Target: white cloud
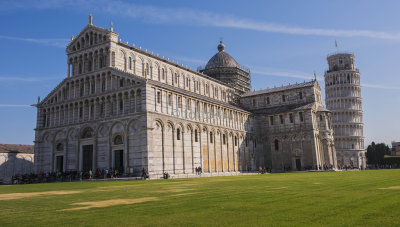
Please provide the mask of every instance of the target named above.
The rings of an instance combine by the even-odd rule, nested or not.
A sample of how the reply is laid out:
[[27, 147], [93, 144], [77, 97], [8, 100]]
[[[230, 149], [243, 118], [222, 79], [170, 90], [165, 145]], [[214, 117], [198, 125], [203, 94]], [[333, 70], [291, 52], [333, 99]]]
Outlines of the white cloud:
[[193, 58], [187, 57], [175, 57], [175, 59], [188, 63], [206, 64], [207, 62], [203, 60]]
[[0, 39], [6, 39], [10, 40], [23, 41], [27, 42], [36, 43], [49, 46], [52, 46], [65, 48], [69, 41], [67, 40], [69, 39], [45, 39], [31, 38], [27, 38], [15, 37], [0, 35]]
[[20, 107], [29, 108], [33, 107], [31, 105], [21, 104], [0, 104], [0, 107]]
[[52, 80], [59, 80], [63, 78], [61, 77], [26, 77], [22, 77], [0, 76], [0, 81], [8, 81], [13, 82], [11, 81], [29, 82], [40, 82]]
[[[299, 73], [287, 71], [273, 71], [255, 70], [251, 70], [251, 73], [256, 75], [271, 76], [281, 77], [292, 78], [296, 78], [308, 80], [314, 79], [314, 76], [310, 74], [303, 73]], [[320, 80], [324, 78], [317, 77], [318, 80]]]
[[327, 28], [314, 28], [294, 26], [280, 24], [263, 21], [257, 21], [246, 18], [240, 18], [232, 15], [196, 10], [188, 8], [165, 8], [146, 5], [141, 5], [118, 0], [113, 1], [101, 0], [43, 0], [37, 1], [7, 1], [0, 4], [0, 9], [5, 10], [17, 10], [21, 9], [26, 10], [34, 9], [39, 10], [47, 10], [65, 8], [75, 10], [83, 10], [86, 12], [96, 12], [112, 14], [141, 20], [148, 23], [167, 24], [177, 24], [195, 26], [205, 26], [233, 28], [274, 33], [297, 35], [308, 35], [338, 37], [361, 37], [392, 40], [400, 40], [400, 32], [390, 32], [352, 29], [348, 30]]
[[368, 84], [362, 83], [362, 87], [372, 88], [383, 89], [399, 90], [400, 90], [400, 86], [390, 86], [384, 85], [372, 84]]
[[[309, 74], [302, 72], [296, 72], [288, 70], [282, 69], [271, 69], [254, 66], [250, 68], [256, 68], [256, 70], [251, 70], [252, 75], [272, 76], [277, 77], [296, 78], [308, 80], [314, 79], [314, 75]], [[366, 88], [385, 89], [396, 90], [400, 90], [400, 86], [390, 86], [386, 85], [374, 84], [362, 83], [361, 86]], [[320, 82], [324, 81], [324, 78], [321, 76], [317, 76], [317, 80]]]

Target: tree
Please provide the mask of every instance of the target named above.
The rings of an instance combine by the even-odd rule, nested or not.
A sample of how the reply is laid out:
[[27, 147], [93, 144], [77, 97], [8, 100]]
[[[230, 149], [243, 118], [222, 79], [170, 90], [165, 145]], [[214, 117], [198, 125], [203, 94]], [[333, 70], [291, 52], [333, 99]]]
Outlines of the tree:
[[372, 142], [371, 145], [368, 146], [366, 154], [368, 164], [376, 165], [376, 164], [380, 165], [384, 164], [384, 156], [386, 155], [390, 155], [390, 150], [389, 146], [384, 143], [374, 144], [376, 143]]

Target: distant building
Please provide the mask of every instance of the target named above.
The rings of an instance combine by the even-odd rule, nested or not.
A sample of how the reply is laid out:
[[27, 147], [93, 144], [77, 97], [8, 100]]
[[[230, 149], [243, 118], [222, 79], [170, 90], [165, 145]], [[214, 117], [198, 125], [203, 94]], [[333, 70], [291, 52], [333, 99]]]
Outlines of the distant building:
[[34, 156], [34, 146], [32, 145], [3, 144], [0, 144], [0, 179], [6, 182], [10, 181], [12, 176], [18, 174], [32, 173], [34, 169], [33, 170]]
[[354, 55], [349, 53], [339, 53], [328, 56], [327, 60], [330, 68], [325, 72], [325, 91], [326, 95], [325, 100], [327, 109], [332, 110], [332, 118], [334, 133], [335, 143], [337, 154], [337, 162], [339, 166], [350, 166], [364, 169], [366, 166], [366, 159], [364, 149], [363, 122], [362, 99], [361, 93], [360, 76], [359, 70], [354, 66]]
[[400, 156], [400, 142], [397, 142], [393, 141], [392, 143], [391, 156]]

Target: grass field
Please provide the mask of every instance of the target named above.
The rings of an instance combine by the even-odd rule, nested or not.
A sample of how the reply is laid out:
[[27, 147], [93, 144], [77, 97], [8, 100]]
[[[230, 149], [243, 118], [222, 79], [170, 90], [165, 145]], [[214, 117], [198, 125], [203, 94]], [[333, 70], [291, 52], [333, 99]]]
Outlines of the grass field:
[[370, 170], [365, 171], [309, 173], [291, 173], [204, 178], [138, 181], [91, 182], [55, 183], [27, 185], [0, 186], [0, 226], [54, 226], [58, 225], [79, 226], [92, 226], [189, 225], [257, 225], [292, 226], [296, 225], [333, 226], [400, 226], [400, 170]]

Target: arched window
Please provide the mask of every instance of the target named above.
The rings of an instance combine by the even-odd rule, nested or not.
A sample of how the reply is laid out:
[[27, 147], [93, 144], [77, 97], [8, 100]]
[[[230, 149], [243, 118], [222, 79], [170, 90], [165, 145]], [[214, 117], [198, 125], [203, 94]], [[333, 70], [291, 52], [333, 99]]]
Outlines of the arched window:
[[180, 140], [180, 135], [181, 137], [180, 133], [180, 129], [178, 127], [177, 132], [177, 140]]
[[104, 58], [102, 56], [100, 57], [99, 68], [100, 68], [104, 67], [105, 63], [104, 65]]
[[195, 131], [195, 142], [198, 142], [198, 132], [196, 128]]
[[274, 145], [275, 147], [275, 151], [278, 151], [279, 149], [279, 141], [276, 139], [275, 138]]
[[238, 141], [236, 135], [234, 141], [235, 139], [235, 146], [239, 145], [238, 144]]
[[115, 67], [115, 52], [113, 51], [111, 55], [112, 59], [111, 57], [112, 61], [112, 66]]
[[145, 68], [146, 76], [150, 75], [149, 74], [149, 65], [150, 64], [146, 63], [146, 70]]
[[62, 143], [58, 143], [56, 147], [56, 151], [63, 151], [64, 149], [64, 147]]
[[178, 77], [176, 72], [175, 75], [174, 81], [175, 79], [174, 83], [177, 84], [178, 84]]
[[115, 144], [113, 145], [119, 145], [123, 144], [123, 140], [121, 135], [117, 135], [114, 139], [113, 143]]
[[87, 138], [91, 138], [93, 135], [93, 130], [90, 128], [86, 128], [83, 132], [81, 138], [83, 139]]
[[162, 69], [161, 78], [163, 81], [165, 78], [165, 71], [166, 70]]
[[225, 146], [226, 142], [226, 137], [224, 133], [223, 135], [223, 143]]
[[210, 143], [213, 143], [213, 134], [214, 133], [210, 132]]
[[119, 102], [119, 110], [122, 111], [123, 111], [123, 102], [121, 99]]
[[159, 90], [157, 93], [157, 103], [159, 103], [160, 105], [161, 101], [161, 93]]
[[131, 71], [132, 69], [132, 60], [130, 56], [128, 59], [128, 66]]

